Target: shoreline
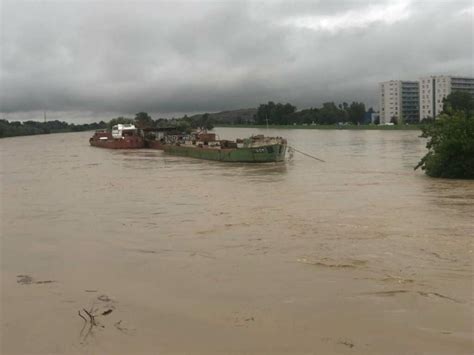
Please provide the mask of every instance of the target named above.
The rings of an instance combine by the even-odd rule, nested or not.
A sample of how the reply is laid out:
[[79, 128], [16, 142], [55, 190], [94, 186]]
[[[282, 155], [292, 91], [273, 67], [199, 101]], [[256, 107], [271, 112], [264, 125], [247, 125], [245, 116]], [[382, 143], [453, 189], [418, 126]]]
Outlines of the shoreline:
[[[352, 125], [345, 126], [329, 125], [269, 125], [268, 128], [277, 129], [300, 129], [309, 130], [313, 129], [322, 130], [391, 130], [399, 131], [402, 130], [421, 130], [422, 125], [409, 125], [391, 126], [369, 125], [359, 125], [361, 126]], [[60, 133], [91, 132], [95, 129], [90, 130], [80, 130], [76, 131], [70, 130], [60, 130], [51, 132], [28, 134], [11, 135], [5, 136], [0, 136], [0, 139], [31, 136], [54, 134]], [[238, 124], [218, 124], [213, 128], [251, 128], [264, 129], [268, 127], [264, 125]]]
[[[352, 125], [343, 126], [331, 125], [269, 125], [268, 128], [277, 129], [310, 129], [333, 130], [420, 130], [423, 125], [396, 125], [392, 126], [370, 125], [358, 125], [360, 126]], [[214, 128], [261, 128], [263, 129], [268, 127], [265, 125], [237, 124], [236, 124], [216, 124]]]
[[81, 130], [75, 131], [71, 130], [63, 131], [46, 132], [42, 133], [26, 134], [12, 135], [4, 136], [0, 136], [0, 139], [16, 138], [21, 137], [25, 137], [40, 136], [56, 134], [67, 133], [71, 133], [88, 132], [92, 132], [96, 130], [92, 129], [90, 130]]

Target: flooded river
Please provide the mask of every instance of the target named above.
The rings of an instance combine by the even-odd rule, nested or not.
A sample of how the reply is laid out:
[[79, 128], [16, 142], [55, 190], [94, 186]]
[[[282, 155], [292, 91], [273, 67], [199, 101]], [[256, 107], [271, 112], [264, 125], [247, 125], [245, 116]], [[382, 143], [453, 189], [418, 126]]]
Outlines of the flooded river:
[[[89, 147], [89, 132], [1, 139], [1, 354], [414, 354], [471, 354], [473, 350], [473, 277], [474, 181], [430, 179], [412, 168], [426, 151], [417, 131], [263, 130], [218, 128], [220, 138], [244, 137], [256, 132], [287, 137], [290, 145], [327, 161], [322, 163], [297, 153], [291, 161], [277, 164], [250, 165], [220, 163], [170, 156], [154, 150], [116, 151]], [[96, 317], [94, 326], [84, 309]]]

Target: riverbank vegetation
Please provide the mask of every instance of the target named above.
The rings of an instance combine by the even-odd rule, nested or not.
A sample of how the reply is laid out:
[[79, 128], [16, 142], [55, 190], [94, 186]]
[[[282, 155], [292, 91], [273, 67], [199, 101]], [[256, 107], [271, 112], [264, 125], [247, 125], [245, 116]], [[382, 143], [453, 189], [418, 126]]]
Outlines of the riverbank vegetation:
[[400, 125], [387, 125], [365, 124], [359, 125], [347, 124], [302, 124], [280, 125], [271, 125], [259, 124], [261, 125], [253, 124], [224, 124], [216, 123], [216, 127], [250, 128], [255, 128], [290, 129], [305, 129], [332, 130], [336, 129], [345, 130], [419, 130], [422, 124]]
[[40, 121], [9, 121], [4, 119], [0, 120], [0, 138], [7, 137], [22, 136], [43, 134], [88, 131], [102, 129], [110, 129], [117, 124], [133, 124], [139, 128], [175, 127], [180, 130], [185, 131], [190, 131], [194, 129], [204, 129], [211, 130], [214, 126], [214, 121], [210, 116], [210, 114], [196, 115], [192, 117], [185, 116], [181, 118], [166, 119], [162, 118], [155, 120], [146, 112], [138, 112], [134, 118], [120, 117], [114, 118], [107, 122], [102, 121], [95, 123], [75, 124], [57, 120], [44, 122]]
[[474, 179], [474, 98], [469, 93], [459, 92], [454, 92], [445, 99], [443, 112], [436, 121], [422, 127], [422, 134], [421, 136], [428, 139], [427, 144], [428, 152], [414, 169], [421, 168], [428, 175], [432, 177], [468, 179]]
[[210, 118], [210, 114], [196, 115], [192, 117], [185, 116], [181, 118], [174, 118], [170, 119], [160, 118], [154, 121], [148, 113], [144, 112], [140, 112], [135, 115], [135, 118], [118, 117], [109, 121], [107, 125], [109, 129], [114, 125], [119, 124], [133, 124], [140, 129], [153, 128], [175, 127], [179, 130], [184, 131], [191, 131], [195, 129], [202, 129], [211, 130], [214, 126], [214, 120]]
[[[342, 124], [348, 124], [359, 125], [372, 123], [372, 116], [375, 112], [372, 108], [366, 109], [365, 104], [361, 102], [353, 102], [349, 104], [345, 102], [338, 104], [331, 102], [324, 103], [319, 107], [313, 107], [298, 111], [296, 106], [289, 103], [277, 103], [270, 101], [267, 103], [261, 104], [255, 109], [244, 109], [206, 114], [217, 126], [231, 125], [236, 126], [257, 126], [261, 125], [278, 126], [284, 127], [289, 126], [299, 126], [302, 128], [310, 125], [315, 126]], [[193, 119], [203, 117], [199, 114], [190, 117]]]
[[73, 132], [95, 130], [97, 129], [106, 128], [106, 123], [102, 121], [98, 123], [74, 124], [56, 120], [43, 122], [39, 121], [10, 121], [3, 119], [0, 122], [0, 138], [5, 137], [22, 136], [54, 133]]
[[[271, 102], [266, 104], [262, 104], [258, 107], [255, 122], [257, 124], [293, 125], [314, 124], [319, 125], [343, 123], [361, 124], [369, 122], [363, 120], [367, 117], [366, 112], [365, 104], [361, 102], [344, 103], [337, 105], [333, 102], [329, 102], [323, 103], [321, 107], [305, 109], [298, 112], [295, 106], [288, 103], [284, 104]], [[369, 113], [374, 112], [373, 109], [369, 109]]]
[[[372, 108], [366, 109], [365, 104], [361, 102], [343, 103], [326, 102], [319, 106], [297, 111], [297, 107], [289, 103], [277, 103], [270, 101], [265, 104], [261, 104], [256, 108], [251, 108], [213, 113], [207, 113], [168, 119], [164, 118], [153, 119], [147, 112], [138, 112], [134, 118], [121, 117], [113, 118], [107, 123], [103, 122], [84, 124], [75, 124], [58, 121], [41, 122], [37, 121], [14, 121], [0, 120], [0, 137], [91, 130], [109, 128], [116, 124], [133, 124], [140, 128], [174, 127], [183, 131], [190, 131], [194, 129], [211, 129], [215, 126], [224, 127], [243, 127], [262, 128], [266, 127], [288, 129], [333, 129], [378, 130], [403, 130], [418, 129], [428, 122], [403, 122], [387, 125], [379, 125], [377, 116]], [[454, 111], [458, 110], [459, 105], [463, 105], [463, 99], [454, 96], [449, 103], [449, 110]]]

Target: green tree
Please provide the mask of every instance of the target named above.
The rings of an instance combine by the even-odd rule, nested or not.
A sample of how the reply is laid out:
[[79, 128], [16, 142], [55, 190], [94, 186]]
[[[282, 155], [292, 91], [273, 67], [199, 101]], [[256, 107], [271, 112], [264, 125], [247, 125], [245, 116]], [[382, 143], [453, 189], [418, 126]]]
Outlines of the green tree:
[[322, 124], [335, 124], [339, 122], [344, 122], [346, 117], [346, 113], [343, 108], [338, 108], [334, 102], [325, 102], [319, 110], [317, 111], [316, 122]]
[[359, 124], [363, 122], [365, 111], [365, 104], [361, 102], [352, 102], [348, 109], [349, 118], [350, 122], [354, 123], [355, 124]]
[[472, 95], [468, 92], [458, 91], [454, 91], [447, 96], [443, 101], [443, 112], [448, 114], [452, 113], [456, 111], [462, 111], [469, 115], [473, 113], [474, 109], [474, 95]]
[[449, 178], [474, 179], [474, 115], [468, 115], [462, 111], [455, 111], [451, 114], [442, 113], [437, 120], [422, 127], [422, 137], [428, 138], [427, 147], [429, 151], [421, 160], [415, 169], [420, 168], [425, 171], [427, 175], [434, 177]]
[[256, 116], [257, 122], [257, 124], [263, 125], [261, 124], [271, 123], [272, 118], [272, 114], [275, 108], [275, 103], [272, 101], [270, 101], [266, 104], [262, 104], [258, 107]]
[[212, 130], [214, 127], [213, 119], [211, 117], [208, 113], [206, 113], [202, 115], [191, 121], [191, 127], [196, 128], [203, 130]]
[[296, 110], [296, 107], [288, 103], [284, 104], [280, 103], [275, 104], [273, 101], [270, 101], [266, 104], [262, 104], [258, 107], [256, 116], [257, 120], [257, 124], [266, 124], [267, 122], [270, 124], [287, 124], [292, 122], [292, 114], [294, 114]]
[[144, 112], [140, 112], [135, 115], [135, 123], [136, 127], [143, 129], [144, 128], [148, 128], [153, 127], [154, 123], [153, 119], [150, 117], [148, 113]]

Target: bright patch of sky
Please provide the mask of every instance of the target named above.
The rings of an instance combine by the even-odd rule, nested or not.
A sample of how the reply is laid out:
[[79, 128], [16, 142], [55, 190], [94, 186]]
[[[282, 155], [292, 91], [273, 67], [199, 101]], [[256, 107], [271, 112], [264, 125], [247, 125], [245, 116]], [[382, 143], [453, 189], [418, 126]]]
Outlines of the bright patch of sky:
[[474, 17], [473, 19], [474, 13], [474, 4], [473, 6], [465, 8], [460, 11], [459, 12], [460, 15], [465, 15], [470, 16], [473, 22], [473, 28], [474, 26]]
[[320, 31], [336, 32], [356, 28], [365, 28], [375, 23], [382, 23], [390, 25], [409, 18], [411, 13], [409, 6], [410, 1], [400, 1], [381, 5], [373, 5], [355, 10], [350, 10], [343, 13], [338, 13], [331, 15], [310, 15], [294, 17], [287, 20], [284, 24], [292, 26]]

